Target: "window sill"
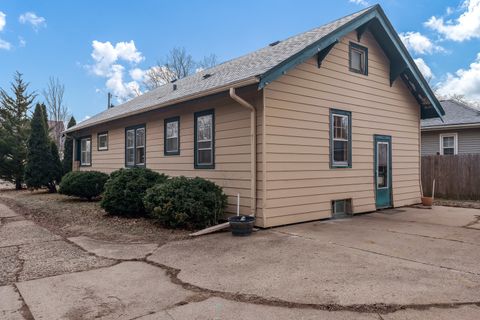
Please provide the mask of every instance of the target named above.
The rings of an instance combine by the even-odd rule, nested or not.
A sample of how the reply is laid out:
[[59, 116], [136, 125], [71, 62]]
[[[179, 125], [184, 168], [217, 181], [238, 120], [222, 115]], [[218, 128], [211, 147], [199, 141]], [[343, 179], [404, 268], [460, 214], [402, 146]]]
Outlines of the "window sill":
[[214, 164], [212, 165], [196, 165], [198, 164], [194, 165], [194, 168], [197, 169], [215, 169], [215, 165]]

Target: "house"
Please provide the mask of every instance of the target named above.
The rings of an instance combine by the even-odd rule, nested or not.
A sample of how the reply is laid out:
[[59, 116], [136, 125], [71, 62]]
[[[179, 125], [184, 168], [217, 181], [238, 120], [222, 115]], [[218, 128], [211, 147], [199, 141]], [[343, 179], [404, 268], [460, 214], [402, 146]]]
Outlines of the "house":
[[118, 106], [109, 109], [67, 130], [76, 142], [74, 156], [76, 169], [110, 172], [119, 168], [141, 166], [171, 175], [200, 176], [211, 180], [221, 186], [229, 197], [229, 212], [236, 212], [237, 193], [241, 196], [240, 211], [244, 214], [255, 214], [257, 226], [268, 227], [326, 218], [347, 213], [352, 214], [373, 211], [380, 208], [405, 206], [420, 202], [420, 120], [440, 116], [445, 113], [379, 5], [375, 5], [317, 28], [281, 41], [277, 41], [259, 50], [160, 87]]
[[452, 100], [445, 100], [440, 102], [446, 114], [443, 118], [443, 122], [438, 118], [425, 119], [421, 121], [422, 144], [421, 145], [422, 155], [451, 155], [480, 153], [480, 110], [474, 108], [458, 101]]

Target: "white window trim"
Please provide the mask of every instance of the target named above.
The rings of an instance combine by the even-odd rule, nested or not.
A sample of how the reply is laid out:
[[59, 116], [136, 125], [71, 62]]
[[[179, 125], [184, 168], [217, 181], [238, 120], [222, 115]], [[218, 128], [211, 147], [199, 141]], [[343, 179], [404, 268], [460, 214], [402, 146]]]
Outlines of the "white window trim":
[[[98, 134], [97, 142], [99, 143], [98, 148], [99, 152], [100, 151], [108, 150], [108, 133], [101, 133], [103, 134]], [[106, 137], [106, 146], [104, 147], [100, 147], [100, 138], [102, 137]]]
[[457, 155], [458, 153], [458, 133], [454, 132], [456, 133], [444, 133], [439, 135], [439, 141], [440, 151], [440, 155], [444, 155], [443, 138], [446, 137], [453, 137], [454, 139], [454, 155]]

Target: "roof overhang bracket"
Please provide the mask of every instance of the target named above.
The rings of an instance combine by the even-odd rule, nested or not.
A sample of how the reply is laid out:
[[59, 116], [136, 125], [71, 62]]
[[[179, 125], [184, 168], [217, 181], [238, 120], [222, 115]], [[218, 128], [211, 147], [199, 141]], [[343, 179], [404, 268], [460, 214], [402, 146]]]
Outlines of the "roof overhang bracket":
[[335, 45], [336, 44], [339, 42], [338, 39], [337, 39], [325, 48], [318, 53], [317, 56], [317, 62], [318, 68], [320, 68], [323, 61], [328, 54]]
[[393, 84], [396, 79], [404, 72], [408, 69], [407, 65], [404, 63], [397, 63], [393, 62], [391, 63], [390, 64], [390, 86], [391, 88]]
[[362, 35], [367, 31], [372, 20], [370, 20], [356, 29], [357, 34], [357, 38], [358, 42], [360, 42]]

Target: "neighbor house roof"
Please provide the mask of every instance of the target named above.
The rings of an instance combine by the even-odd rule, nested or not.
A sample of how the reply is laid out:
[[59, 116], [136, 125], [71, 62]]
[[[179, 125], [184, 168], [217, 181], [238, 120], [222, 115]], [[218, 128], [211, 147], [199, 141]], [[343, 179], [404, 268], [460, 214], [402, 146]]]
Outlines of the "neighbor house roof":
[[456, 128], [478, 126], [480, 127], [480, 110], [457, 101], [453, 100], [444, 100], [440, 102], [442, 106], [445, 111], [445, 115], [443, 118], [443, 123], [439, 118], [425, 119], [421, 121], [421, 126], [422, 130], [433, 130], [451, 128]]
[[391, 83], [399, 76], [406, 82], [417, 100], [422, 107], [422, 118], [440, 116], [443, 111], [428, 85], [402, 43], [379, 5], [368, 8], [306, 32], [269, 45], [261, 49], [202, 71], [169, 84], [164, 85], [122, 104], [106, 110], [70, 128], [65, 132], [71, 132], [102, 123], [159, 108], [226, 90], [230, 87], [239, 87], [257, 83], [259, 90], [292, 68], [317, 54], [324, 57], [320, 53], [329, 51], [332, 46], [348, 33], [356, 30], [359, 37], [367, 28], [382, 41], [387, 44], [382, 47], [393, 63], [398, 68], [392, 68], [391, 75]]

